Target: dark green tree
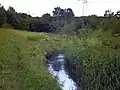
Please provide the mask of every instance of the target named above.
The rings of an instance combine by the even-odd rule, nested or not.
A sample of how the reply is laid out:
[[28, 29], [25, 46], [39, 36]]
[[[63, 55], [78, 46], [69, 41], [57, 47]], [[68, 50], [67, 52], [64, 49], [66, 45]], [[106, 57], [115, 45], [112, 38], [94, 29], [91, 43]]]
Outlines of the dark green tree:
[[72, 9], [70, 8], [68, 8], [64, 10], [64, 15], [62, 15], [66, 18], [64, 19], [69, 19], [73, 17], [74, 17], [74, 13]]
[[53, 13], [53, 17], [55, 17], [60, 20], [61, 19], [69, 19], [73, 17], [74, 17], [74, 13], [72, 9], [71, 8], [63, 9], [59, 8], [61, 7], [56, 7], [55, 9], [54, 7]]
[[21, 24], [21, 29], [27, 30], [29, 26], [30, 23], [34, 21], [31, 15], [29, 15], [25, 13], [17, 13], [18, 18]]
[[0, 27], [5, 23], [7, 22], [7, 17], [5, 8], [2, 6], [0, 6]]
[[25, 13], [18, 13], [18, 16], [23, 19], [27, 20], [32, 17], [32, 16]]
[[117, 18], [120, 18], [120, 11], [117, 11], [115, 15]]
[[54, 7], [53, 15], [54, 17], [58, 17], [62, 16], [61, 12], [61, 8], [60, 7], [56, 7], [55, 9]]
[[22, 28], [20, 20], [17, 13], [13, 7], [9, 7], [9, 9], [7, 11], [7, 22], [12, 25], [14, 29], [21, 29]]
[[52, 20], [52, 18], [50, 14], [46, 13], [47, 14], [43, 14], [41, 18], [41, 21], [46, 23], [50, 23]]
[[114, 17], [114, 12], [113, 12], [110, 10], [106, 10], [104, 16], [110, 18]]

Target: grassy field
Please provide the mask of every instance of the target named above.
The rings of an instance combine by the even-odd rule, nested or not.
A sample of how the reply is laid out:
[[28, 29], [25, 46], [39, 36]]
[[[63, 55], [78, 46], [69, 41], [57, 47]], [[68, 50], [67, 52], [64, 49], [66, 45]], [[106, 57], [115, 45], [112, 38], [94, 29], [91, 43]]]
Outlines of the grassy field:
[[84, 34], [77, 37], [76, 36], [60, 35], [54, 35], [53, 37], [51, 33], [50, 35], [43, 33], [37, 33], [22, 31], [6, 29], [0, 29], [0, 90], [54, 90], [60, 90], [60, 89], [57, 84], [57, 83], [52, 77], [48, 71], [45, 63], [46, 61], [45, 55], [48, 53], [57, 52], [63, 52], [67, 58], [70, 62], [72, 67], [72, 71], [76, 74], [76, 81], [80, 87], [81, 86], [84, 90], [119, 90], [120, 88], [120, 36], [116, 35], [111, 35], [111, 32], [99, 30], [86, 32]]
[[[12, 30], [8, 29], [0, 29], [0, 90], [60, 90], [60, 88], [58, 86], [56, 81], [55, 81], [47, 70], [46, 66], [45, 65], [45, 54], [46, 54], [42, 47], [45, 46], [40, 42], [47, 38], [47, 35], [43, 34], [33, 33], [17, 31]], [[39, 41], [38, 39], [39, 37]]]

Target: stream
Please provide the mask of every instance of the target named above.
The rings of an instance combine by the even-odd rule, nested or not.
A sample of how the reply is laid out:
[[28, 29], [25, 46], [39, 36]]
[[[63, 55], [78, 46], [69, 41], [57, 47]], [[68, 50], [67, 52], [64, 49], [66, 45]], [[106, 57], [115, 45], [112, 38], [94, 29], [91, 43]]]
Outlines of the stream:
[[57, 81], [62, 90], [81, 90], [73, 80], [70, 75], [71, 74], [67, 74], [69, 73], [69, 69], [65, 68], [65, 63], [64, 54], [56, 54], [58, 55], [53, 55], [51, 56], [53, 57], [49, 58], [48, 63], [48, 69], [52, 75]]

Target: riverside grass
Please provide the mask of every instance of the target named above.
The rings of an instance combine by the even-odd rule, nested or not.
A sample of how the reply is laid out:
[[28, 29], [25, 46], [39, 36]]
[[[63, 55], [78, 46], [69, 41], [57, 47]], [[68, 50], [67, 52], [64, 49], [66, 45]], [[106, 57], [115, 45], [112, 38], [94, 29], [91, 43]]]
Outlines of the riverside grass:
[[[26, 32], [16, 31], [8, 29], [2, 29], [4, 28], [0, 29], [0, 90], [60, 90], [59, 86], [58, 86], [56, 81], [55, 81], [47, 70], [47, 68], [45, 65], [45, 52], [42, 48], [42, 45], [40, 45], [40, 40], [42, 40], [43, 35], [41, 34], [32, 33]], [[29, 39], [28, 36], [33, 36], [39, 35], [39, 41], [34, 41]]]
[[72, 66], [72, 70], [76, 75], [76, 81], [80, 87], [81, 86], [84, 90], [119, 90], [120, 86], [120, 49], [119, 45], [120, 41], [120, 37], [116, 37], [112, 36], [107, 32], [109, 31], [103, 32], [102, 30], [98, 30], [93, 32], [91, 31], [86, 34], [86, 36], [80, 36], [80, 38], [75, 37], [77, 36], [59, 35], [54, 35], [54, 37], [49, 36], [49, 34], [41, 33], [37, 33], [22, 31], [15, 30], [9, 29], [2, 29], [4, 28], [0, 29], [0, 81], [0, 89], [7, 90], [60, 90], [59, 85], [58, 87], [57, 83], [52, 77], [48, 71], [45, 63], [46, 61], [45, 55], [48, 53], [57, 52], [63, 52], [65, 55], [69, 60]]

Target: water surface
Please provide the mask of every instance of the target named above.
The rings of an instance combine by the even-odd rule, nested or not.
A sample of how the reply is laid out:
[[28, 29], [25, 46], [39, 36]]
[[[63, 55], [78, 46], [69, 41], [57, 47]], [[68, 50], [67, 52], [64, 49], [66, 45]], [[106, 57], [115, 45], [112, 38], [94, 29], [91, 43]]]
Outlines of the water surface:
[[54, 78], [56, 78], [57, 81], [62, 89], [63, 90], [80, 90], [80, 89], [70, 76], [67, 71], [68, 71], [65, 67], [65, 61], [64, 63], [65, 58], [64, 60], [64, 54], [60, 54], [56, 55], [53, 55], [50, 59], [49, 61], [48, 59], [48, 69]]

